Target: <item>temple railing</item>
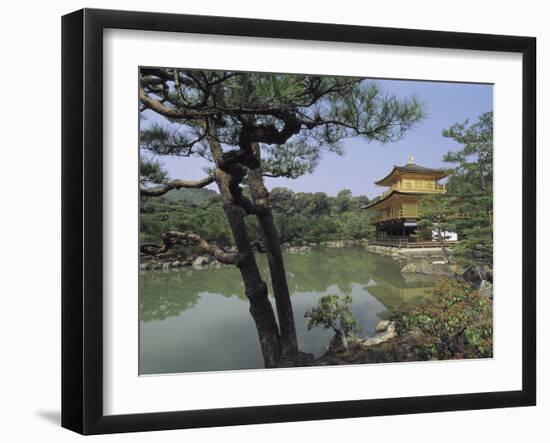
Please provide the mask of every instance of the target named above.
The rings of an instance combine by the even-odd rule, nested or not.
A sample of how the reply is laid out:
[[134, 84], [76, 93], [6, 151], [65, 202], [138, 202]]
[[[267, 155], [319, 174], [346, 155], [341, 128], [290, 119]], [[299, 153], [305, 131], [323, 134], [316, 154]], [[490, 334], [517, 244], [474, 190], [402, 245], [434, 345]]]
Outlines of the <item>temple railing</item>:
[[395, 190], [403, 192], [420, 192], [428, 194], [438, 194], [447, 192], [447, 188], [446, 184], [429, 183], [423, 182], [401, 183], [398, 182], [389, 187], [382, 195], [382, 198], [386, 196], [390, 193]]
[[371, 216], [370, 221], [372, 223], [376, 223], [380, 222], [394, 219], [409, 218], [418, 218], [418, 211], [405, 211], [402, 209], [393, 209], [393, 207], [390, 211], [380, 214]]
[[[381, 246], [386, 246], [400, 248], [407, 248], [411, 249], [420, 248], [434, 248], [441, 247], [441, 242], [437, 241], [411, 241], [407, 239], [401, 238], [397, 239], [389, 238], [381, 239], [370, 241], [368, 245]], [[443, 242], [445, 246], [452, 246], [458, 242], [447, 240]]]
[[[420, 218], [419, 212], [414, 210], [410, 210], [396, 209], [392, 208], [392, 209], [386, 212], [379, 214], [370, 216], [369, 221], [371, 223], [376, 223], [384, 221], [401, 219], [414, 218]], [[447, 218], [452, 219], [464, 219], [469, 218], [469, 214], [465, 213], [457, 213], [447, 216]]]

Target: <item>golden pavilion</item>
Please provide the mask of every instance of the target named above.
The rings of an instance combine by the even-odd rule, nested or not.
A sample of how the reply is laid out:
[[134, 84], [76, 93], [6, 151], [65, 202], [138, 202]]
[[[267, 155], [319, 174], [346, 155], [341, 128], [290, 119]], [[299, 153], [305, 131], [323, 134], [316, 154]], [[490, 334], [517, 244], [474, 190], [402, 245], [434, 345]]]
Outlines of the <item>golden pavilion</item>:
[[[400, 244], [415, 241], [417, 224], [419, 218], [418, 201], [427, 194], [443, 194], [447, 192], [446, 184], [438, 183], [448, 175], [444, 170], [428, 168], [416, 164], [413, 157], [409, 155], [408, 162], [403, 166], [394, 166], [390, 173], [383, 178], [375, 182], [376, 185], [383, 186], [388, 188], [377, 201], [365, 207], [370, 223], [376, 226], [376, 241], [389, 244], [396, 243]], [[452, 239], [456, 239], [456, 234], [449, 233]]]

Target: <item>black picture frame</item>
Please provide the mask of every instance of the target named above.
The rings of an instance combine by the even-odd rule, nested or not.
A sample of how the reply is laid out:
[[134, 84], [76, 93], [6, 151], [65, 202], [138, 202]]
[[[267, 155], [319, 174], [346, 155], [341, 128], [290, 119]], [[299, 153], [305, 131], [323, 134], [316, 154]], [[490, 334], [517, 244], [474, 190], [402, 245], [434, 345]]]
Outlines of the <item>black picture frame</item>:
[[[83, 434], [94, 434], [325, 419], [525, 406], [536, 405], [536, 83], [536, 38], [524, 37], [311, 23], [157, 13], [83, 9], [64, 16], [62, 24], [62, 426]], [[523, 75], [522, 144], [523, 172], [522, 243], [522, 390], [476, 393], [298, 404], [291, 404], [122, 415], [103, 415], [102, 272], [103, 261], [102, 160], [103, 30], [107, 28], [309, 40], [505, 52], [522, 54]]]

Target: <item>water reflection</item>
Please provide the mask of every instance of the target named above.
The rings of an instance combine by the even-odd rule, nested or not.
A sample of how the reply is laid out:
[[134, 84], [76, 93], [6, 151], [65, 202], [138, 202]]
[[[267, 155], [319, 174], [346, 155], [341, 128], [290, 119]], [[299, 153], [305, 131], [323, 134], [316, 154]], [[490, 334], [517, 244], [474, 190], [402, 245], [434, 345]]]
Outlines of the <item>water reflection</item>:
[[[230, 265], [218, 269], [200, 270], [181, 270], [168, 273], [148, 272], [140, 274], [140, 372], [144, 374], [258, 368], [264, 368], [257, 331], [249, 311], [249, 305], [238, 270]], [[352, 308], [362, 329], [362, 336], [374, 335], [374, 328], [382, 313], [389, 307], [399, 304], [419, 303], [433, 284], [432, 278], [405, 280], [399, 270], [400, 266], [390, 258], [374, 255], [358, 249], [319, 249], [303, 255], [286, 255], [285, 260], [300, 350], [319, 356], [323, 354], [332, 336], [331, 331], [318, 328], [307, 332], [304, 322], [304, 313], [317, 302], [320, 297], [331, 294], [350, 294], [353, 298]], [[258, 259], [264, 277], [268, 278], [266, 258], [260, 255]]]

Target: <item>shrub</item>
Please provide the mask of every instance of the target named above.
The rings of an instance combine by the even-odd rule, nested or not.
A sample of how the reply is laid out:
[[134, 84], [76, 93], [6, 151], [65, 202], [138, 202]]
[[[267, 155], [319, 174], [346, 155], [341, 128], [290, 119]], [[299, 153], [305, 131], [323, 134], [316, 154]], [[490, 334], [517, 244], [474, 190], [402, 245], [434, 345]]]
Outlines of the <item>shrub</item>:
[[493, 342], [492, 337], [492, 306], [491, 301], [483, 297], [466, 284], [455, 280], [448, 279], [439, 281], [432, 291], [432, 296], [425, 300], [420, 306], [412, 307], [398, 307], [389, 312], [389, 318], [395, 322], [397, 334], [401, 334], [413, 328], [419, 328], [423, 333], [438, 339], [439, 345], [435, 348], [417, 350], [426, 359], [434, 358], [438, 359], [451, 358], [481, 358], [492, 357]]
[[326, 329], [332, 328], [344, 348], [348, 348], [348, 344], [347, 337], [360, 331], [357, 321], [350, 307], [352, 301], [352, 297], [348, 295], [341, 296], [335, 295], [328, 295], [320, 298], [318, 302], [318, 306], [310, 309], [305, 313], [306, 323], [307, 330], [309, 330], [316, 326], [321, 325]]

